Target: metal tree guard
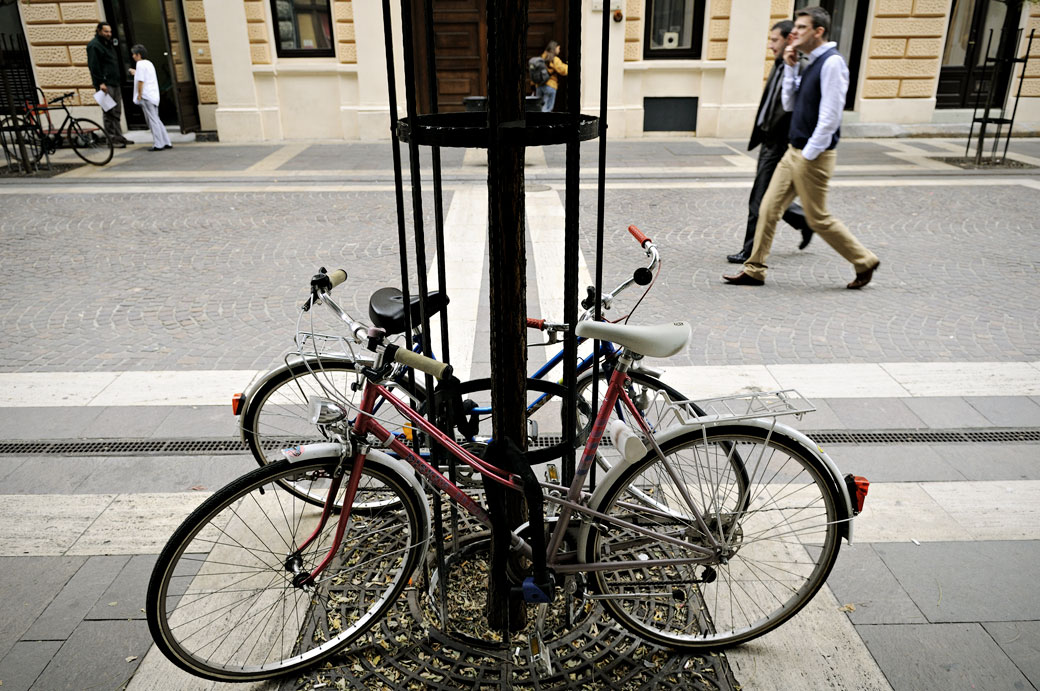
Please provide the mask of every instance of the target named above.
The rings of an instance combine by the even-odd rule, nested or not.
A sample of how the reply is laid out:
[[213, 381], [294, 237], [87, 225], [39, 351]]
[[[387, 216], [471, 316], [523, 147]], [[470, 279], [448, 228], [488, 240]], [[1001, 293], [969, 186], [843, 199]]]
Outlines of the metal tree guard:
[[[572, 330], [578, 315], [579, 142], [599, 136], [601, 141], [597, 235], [596, 294], [600, 295], [605, 129], [609, 12], [604, 12], [601, 72], [602, 82], [600, 118], [580, 114], [581, 62], [581, 1], [571, 0], [569, 7], [569, 78], [567, 84], [569, 113], [525, 112], [527, 3], [488, 3], [488, 99], [486, 112], [439, 113], [436, 102], [436, 68], [431, 1], [424, 4], [431, 113], [418, 113], [411, 0], [401, 1], [401, 32], [403, 37], [407, 117], [398, 119], [390, 2], [383, 0], [385, 38], [401, 254], [402, 291], [409, 300], [407, 245], [400, 143], [408, 144], [415, 262], [420, 268], [426, 265], [427, 247], [423, 218], [422, 184], [419, 160], [420, 146], [430, 146], [433, 163], [435, 232], [440, 290], [445, 290], [442, 192], [439, 147], [488, 148], [489, 170], [489, 242], [491, 255], [492, 395], [495, 439], [511, 438], [522, 446], [526, 438], [524, 382], [526, 378], [524, 216], [524, 151], [527, 146], [566, 144], [564, 320], [573, 327], [564, 340], [565, 362], [577, 362], [577, 344]], [[576, 369], [565, 368], [564, 380], [571, 402], [565, 406], [564, 429], [577, 428], [575, 405]], [[418, 292], [423, 333], [430, 334], [426, 302], [429, 291], [424, 271], [418, 270]], [[515, 605], [490, 610], [494, 612], [511, 612], [502, 628], [516, 629], [524, 609]], [[563, 466], [565, 483], [573, 476], [575, 461], [573, 443], [569, 443]], [[441, 312], [441, 351], [446, 359], [450, 356], [446, 313]], [[446, 626], [446, 578], [440, 581], [442, 624]], [[442, 538], [437, 540], [438, 571], [445, 575]], [[430, 355], [428, 335], [421, 348]], [[433, 380], [426, 380], [427, 391], [434, 391]], [[444, 526], [434, 525], [440, 537]], [[448, 421], [435, 420], [443, 429]], [[435, 402], [429, 410], [439, 410]]]

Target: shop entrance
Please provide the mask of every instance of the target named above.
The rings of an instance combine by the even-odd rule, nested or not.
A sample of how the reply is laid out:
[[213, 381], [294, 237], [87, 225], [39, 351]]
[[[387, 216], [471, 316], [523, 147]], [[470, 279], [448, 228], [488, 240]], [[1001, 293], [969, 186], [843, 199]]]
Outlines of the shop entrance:
[[160, 93], [159, 115], [164, 124], [178, 126], [183, 133], [200, 130], [198, 102], [182, 6], [180, 0], [104, 0], [105, 12], [118, 42], [117, 51], [122, 62], [124, 111], [130, 129], [147, 129], [143, 111], [132, 104], [132, 91], [133, 79], [128, 70], [135, 64], [129, 51], [133, 45], [141, 44], [148, 50], [148, 59], [155, 65]]
[[986, 0], [954, 0], [939, 79], [936, 100], [936, 108], [970, 108], [975, 106], [976, 94], [984, 83], [996, 78], [995, 91], [1001, 103], [1006, 92], [1011, 70], [1002, 70], [996, 75], [993, 68], [985, 64], [987, 45], [990, 57], [1013, 58], [1017, 43], [1020, 3]]

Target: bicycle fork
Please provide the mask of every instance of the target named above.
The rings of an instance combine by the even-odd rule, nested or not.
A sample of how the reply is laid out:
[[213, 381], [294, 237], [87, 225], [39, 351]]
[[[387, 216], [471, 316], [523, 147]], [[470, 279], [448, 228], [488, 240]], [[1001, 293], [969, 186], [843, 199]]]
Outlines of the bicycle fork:
[[[345, 453], [333, 472], [321, 516], [313, 533], [300, 545], [287, 555], [285, 562], [285, 570], [293, 574], [292, 583], [294, 587], [303, 589], [314, 584], [319, 574], [325, 570], [337, 553], [351, 515], [351, 509], [358, 488], [367, 448], [362, 447], [355, 453], [349, 451]], [[313, 543], [324, 530], [332, 513], [335, 500], [346, 472], [345, 459], [354, 458], [342, 501], [338, 523], [330, 551], [316, 568], [309, 572], [303, 569], [302, 552]]]

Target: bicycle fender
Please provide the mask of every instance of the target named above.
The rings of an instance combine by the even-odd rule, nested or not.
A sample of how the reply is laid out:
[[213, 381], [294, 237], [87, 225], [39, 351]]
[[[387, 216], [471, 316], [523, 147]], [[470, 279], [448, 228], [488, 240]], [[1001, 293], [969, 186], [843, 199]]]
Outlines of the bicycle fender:
[[[847, 486], [835, 462], [824, 452], [822, 448], [802, 432], [769, 418], [746, 419], [734, 422], [723, 418], [711, 421], [706, 418], [701, 418], [699, 423], [671, 426], [654, 437], [660, 447], [676, 437], [692, 432], [698, 432], [705, 428], [734, 425], [758, 428], [771, 433], [773, 437], [783, 438], [793, 445], [802, 447], [807, 453], [819, 460], [832, 482], [832, 488], [839, 494], [838, 510], [845, 513], [838, 516], [838, 526], [839, 534], [852, 544], [853, 533], [852, 529], [853, 507]], [[588, 504], [592, 509], [598, 509], [608, 488], [612, 485], [614, 479], [633, 464], [643, 459], [638, 459], [631, 461], [623, 460], [614, 466], [599, 482]], [[586, 521], [579, 534], [579, 544], [585, 544], [591, 525]], [[583, 553], [578, 553], [579, 561], [584, 559]]]

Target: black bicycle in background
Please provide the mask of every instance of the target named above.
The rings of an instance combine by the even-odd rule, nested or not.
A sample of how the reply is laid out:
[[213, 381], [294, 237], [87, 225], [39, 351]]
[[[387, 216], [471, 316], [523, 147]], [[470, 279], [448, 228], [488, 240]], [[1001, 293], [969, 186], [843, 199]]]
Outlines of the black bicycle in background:
[[[17, 162], [23, 162], [23, 149], [31, 164], [35, 165], [43, 156], [55, 153], [60, 146], [69, 145], [80, 158], [88, 163], [99, 166], [107, 164], [113, 156], [113, 145], [103, 127], [91, 119], [74, 117], [65, 102], [76, 94], [69, 92], [48, 101], [44, 100], [42, 90], [36, 89], [41, 93], [40, 104], [26, 102], [22, 114], [5, 117], [0, 123], [0, 141], [8, 157]], [[65, 116], [60, 126], [56, 127], [50, 111], [64, 111]]]

